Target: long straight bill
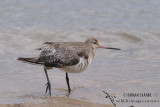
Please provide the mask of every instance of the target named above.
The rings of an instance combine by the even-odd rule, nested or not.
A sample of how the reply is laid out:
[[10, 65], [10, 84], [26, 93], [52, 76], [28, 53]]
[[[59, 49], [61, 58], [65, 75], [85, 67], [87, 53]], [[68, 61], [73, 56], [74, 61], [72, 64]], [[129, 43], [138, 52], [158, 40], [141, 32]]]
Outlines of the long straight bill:
[[122, 50], [120, 48], [116, 48], [108, 47], [99, 46], [99, 48], [109, 49], [116, 50]]

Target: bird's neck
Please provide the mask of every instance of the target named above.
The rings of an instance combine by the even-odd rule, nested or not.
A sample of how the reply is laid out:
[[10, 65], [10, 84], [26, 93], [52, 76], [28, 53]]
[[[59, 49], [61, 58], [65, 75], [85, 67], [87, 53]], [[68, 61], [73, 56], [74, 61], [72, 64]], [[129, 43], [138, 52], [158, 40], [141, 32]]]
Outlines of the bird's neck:
[[89, 51], [88, 60], [89, 65], [92, 61], [95, 55], [95, 49], [91, 49], [90, 53]]

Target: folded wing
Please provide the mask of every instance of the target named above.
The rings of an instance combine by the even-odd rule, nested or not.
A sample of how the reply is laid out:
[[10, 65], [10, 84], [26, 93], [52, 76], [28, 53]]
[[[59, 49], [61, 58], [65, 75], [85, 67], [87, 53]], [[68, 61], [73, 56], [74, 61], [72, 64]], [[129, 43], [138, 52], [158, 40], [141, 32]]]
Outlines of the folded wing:
[[61, 47], [60, 45], [59, 47], [57, 43], [56, 46], [52, 45], [48, 45], [50, 44], [47, 45], [43, 48], [41, 49], [41, 53], [37, 61], [38, 62], [40, 63], [43, 62], [45, 66], [50, 67], [54, 67], [61, 68], [65, 66], [70, 66], [75, 65], [80, 62], [78, 61], [80, 60], [78, 54], [77, 56], [76, 52], [70, 49], [65, 47], [66, 46]]

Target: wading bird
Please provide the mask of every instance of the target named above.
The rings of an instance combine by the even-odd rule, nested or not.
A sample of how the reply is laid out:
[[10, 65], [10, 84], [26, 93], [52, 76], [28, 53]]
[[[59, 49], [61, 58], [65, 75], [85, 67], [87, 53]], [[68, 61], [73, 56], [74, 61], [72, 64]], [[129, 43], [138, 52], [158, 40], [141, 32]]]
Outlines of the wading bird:
[[95, 49], [100, 48], [108, 49], [121, 50], [118, 48], [104, 47], [99, 45], [98, 40], [94, 38], [89, 38], [84, 42], [45, 42], [43, 47], [36, 49], [41, 51], [40, 55], [37, 57], [27, 58], [19, 57], [18, 60], [29, 63], [34, 64], [38, 64], [44, 66], [44, 69], [47, 80], [46, 92], [46, 94], [49, 89], [49, 94], [51, 97], [51, 85], [47, 71], [48, 70], [54, 68], [54, 67], [64, 71], [66, 72], [66, 80], [68, 88], [68, 92], [70, 93], [71, 91], [69, 81], [68, 73], [79, 73], [85, 71], [85, 70], [92, 61], [94, 57], [95, 53]]

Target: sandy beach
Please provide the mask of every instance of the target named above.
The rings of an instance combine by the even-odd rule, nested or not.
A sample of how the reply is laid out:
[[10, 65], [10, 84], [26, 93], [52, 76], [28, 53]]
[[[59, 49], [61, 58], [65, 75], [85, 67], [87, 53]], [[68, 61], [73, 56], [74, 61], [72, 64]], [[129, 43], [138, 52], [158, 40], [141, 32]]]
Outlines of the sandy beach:
[[41, 103], [28, 103], [12, 104], [0, 104], [0, 107], [114, 107], [114, 106], [102, 104], [95, 103], [84, 101], [74, 99], [61, 97], [51, 97], [53, 98], [47, 98], [52, 101], [51, 102]]
[[[160, 0], [1, 0], [0, 3], [0, 107], [114, 107], [109, 99], [104, 92], [104, 91], [114, 98], [117, 107], [160, 107], [160, 17]], [[45, 94], [47, 80], [42, 66], [38, 66], [20, 62], [16, 59], [19, 57], [39, 57], [40, 51], [34, 49], [40, 48], [44, 42], [71, 42], [75, 41], [82, 42], [91, 37], [96, 38], [102, 46], [119, 48], [122, 49], [118, 51], [114, 50], [97, 49], [93, 61], [85, 71], [81, 73], [69, 73], [70, 85], [72, 91], [70, 95], [66, 96], [68, 92], [66, 83], [65, 72], [55, 68], [51, 70], [48, 70], [48, 73], [52, 87], [51, 88], [52, 95], [50, 98], [47, 92]], [[151, 97], [135, 97], [127, 96], [131, 94], [143, 93], [147, 93], [151, 94]]]

